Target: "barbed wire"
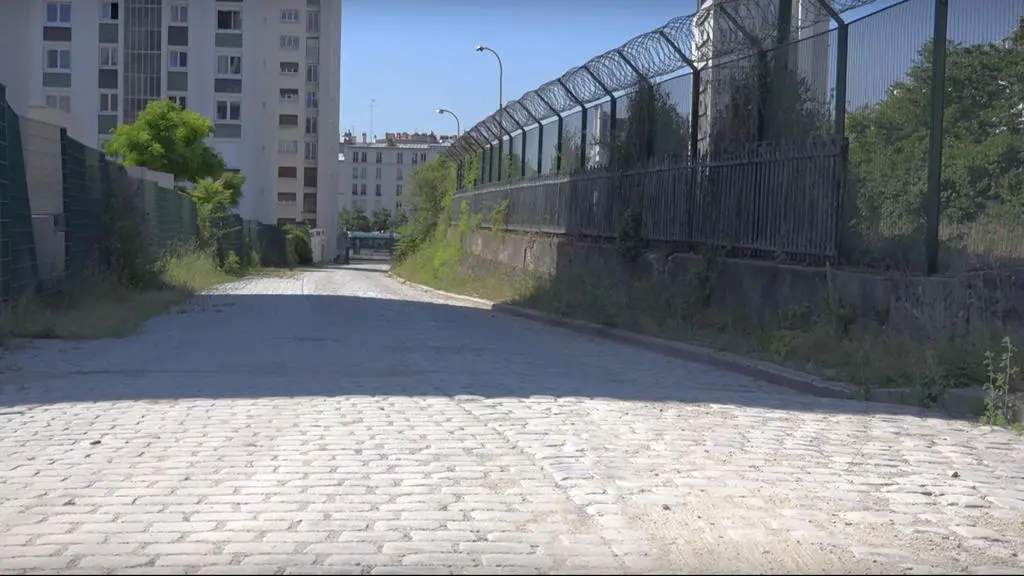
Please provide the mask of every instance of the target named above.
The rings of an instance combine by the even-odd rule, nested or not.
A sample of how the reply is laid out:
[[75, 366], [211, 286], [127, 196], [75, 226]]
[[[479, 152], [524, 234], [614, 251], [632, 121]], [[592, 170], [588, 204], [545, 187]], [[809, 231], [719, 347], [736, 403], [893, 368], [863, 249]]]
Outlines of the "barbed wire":
[[[665, 25], [635, 37], [618, 47], [593, 58], [583, 65], [570, 69], [557, 79], [545, 83], [510, 102], [469, 129], [459, 140], [466, 144], [471, 139], [484, 142], [493, 142], [526, 127], [589, 104], [615, 93], [626, 91], [636, 85], [640, 76], [649, 79], [665, 76], [686, 68], [700, 68], [725, 58], [732, 59], [752, 55], [769, 48], [774, 44], [777, 31], [778, 2], [774, 0], [719, 0], [694, 13], [669, 20]], [[799, 3], [800, 10], [791, 29], [795, 36], [799, 31], [832, 20], [833, 16], [873, 3], [877, 0], [812, 0]], [[714, 36], [706, 29], [714, 26]]]

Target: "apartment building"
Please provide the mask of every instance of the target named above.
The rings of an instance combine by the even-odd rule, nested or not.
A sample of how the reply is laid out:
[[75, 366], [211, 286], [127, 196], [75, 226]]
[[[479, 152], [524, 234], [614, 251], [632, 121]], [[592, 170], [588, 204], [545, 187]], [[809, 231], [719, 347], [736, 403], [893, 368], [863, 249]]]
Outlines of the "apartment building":
[[20, 113], [39, 105], [57, 109], [74, 118], [74, 136], [93, 146], [99, 145], [119, 123], [132, 123], [151, 101], [166, 98], [211, 119], [215, 127], [210, 143], [222, 154], [229, 168], [243, 172], [247, 178], [240, 213], [267, 223], [300, 221], [335, 230], [337, 217], [337, 164], [335, 154], [338, 132], [341, 21], [341, 0], [63, 0], [0, 1], [0, 50], [8, 56], [0, 60], [0, 81], [6, 85], [9, 102]]
[[385, 138], [369, 143], [364, 132], [358, 142], [351, 133], [346, 133], [341, 142], [338, 158], [339, 172], [338, 203], [340, 208], [359, 207], [370, 213], [379, 208], [385, 208], [393, 213], [404, 208], [405, 192], [410, 174], [421, 164], [428, 162], [444, 152], [453, 138], [449, 136], [438, 136], [432, 133], [386, 133]]

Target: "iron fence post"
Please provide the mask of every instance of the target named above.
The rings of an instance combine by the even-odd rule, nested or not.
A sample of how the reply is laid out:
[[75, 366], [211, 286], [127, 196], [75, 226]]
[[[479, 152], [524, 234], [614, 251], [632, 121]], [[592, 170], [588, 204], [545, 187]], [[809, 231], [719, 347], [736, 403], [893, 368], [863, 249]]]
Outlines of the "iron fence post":
[[947, 42], [948, 10], [948, 0], [934, 0], [934, 26], [932, 50], [931, 106], [930, 115], [931, 129], [930, 133], [927, 190], [924, 203], [925, 230], [926, 274], [931, 275], [938, 273], [939, 227], [941, 207], [942, 140], [943, 136], [945, 75]]

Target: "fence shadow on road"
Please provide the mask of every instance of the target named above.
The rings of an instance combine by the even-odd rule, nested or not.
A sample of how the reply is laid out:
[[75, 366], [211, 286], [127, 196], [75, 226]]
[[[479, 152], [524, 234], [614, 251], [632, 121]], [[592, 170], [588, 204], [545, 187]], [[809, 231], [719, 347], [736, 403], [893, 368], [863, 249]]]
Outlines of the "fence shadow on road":
[[730, 373], [479, 308], [367, 297], [312, 295], [215, 295], [199, 297], [175, 312], [151, 320], [139, 334], [125, 339], [75, 342], [39, 341], [0, 354], [0, 406], [143, 400], [314, 397], [365, 395], [443, 397], [470, 395], [488, 398], [527, 398], [537, 396], [606, 398], [632, 401], [744, 406], [774, 410], [856, 414], [943, 416], [916, 408], [809, 396]]

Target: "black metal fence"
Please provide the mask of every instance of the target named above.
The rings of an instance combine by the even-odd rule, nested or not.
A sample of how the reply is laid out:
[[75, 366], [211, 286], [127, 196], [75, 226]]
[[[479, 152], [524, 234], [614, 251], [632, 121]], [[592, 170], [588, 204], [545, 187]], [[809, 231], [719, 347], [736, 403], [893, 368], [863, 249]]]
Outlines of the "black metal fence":
[[802, 142], [754, 144], [712, 161], [669, 160], [640, 169], [617, 172], [602, 168], [572, 175], [554, 175], [482, 187], [454, 195], [453, 217], [457, 218], [464, 201], [471, 214], [482, 214], [482, 227], [500, 226], [507, 229], [604, 238], [616, 237], [622, 228], [624, 215], [632, 208], [640, 214], [643, 238], [675, 244], [719, 246], [740, 254], [810, 264], [836, 260], [840, 248], [839, 227], [844, 181], [844, 146], [835, 137]]
[[[982, 10], [977, 0], [904, 0], [864, 16], [873, 0], [803, 1], [800, 18], [792, 18], [793, 0], [726, 0], [637, 37], [515, 100], [471, 128], [451, 147], [450, 156], [465, 166], [465, 183], [483, 191], [519, 180], [572, 174], [622, 162], [624, 147], [640, 151], [640, 160], [692, 165], [709, 164], [747, 154], [749, 144], [809, 141], [832, 137], [848, 143], [847, 186], [837, 230], [823, 231], [818, 223], [806, 224], [825, 241], [840, 234], [841, 261], [850, 265], [927, 273], [955, 273], [982, 268], [1024, 265], [1024, 120], [1024, 81], [1019, 73], [1024, 59], [1024, 0], [985, 0]], [[720, 215], [754, 227], [764, 226], [743, 211]], [[763, 201], [785, 205], [787, 192], [763, 190]], [[537, 217], [534, 229], [547, 229], [558, 216]], [[533, 205], [562, 206], [557, 200], [535, 198]], [[654, 82], [650, 104], [644, 87]], [[663, 226], [645, 223], [645, 231]], [[592, 174], [575, 176], [589, 182]]]

